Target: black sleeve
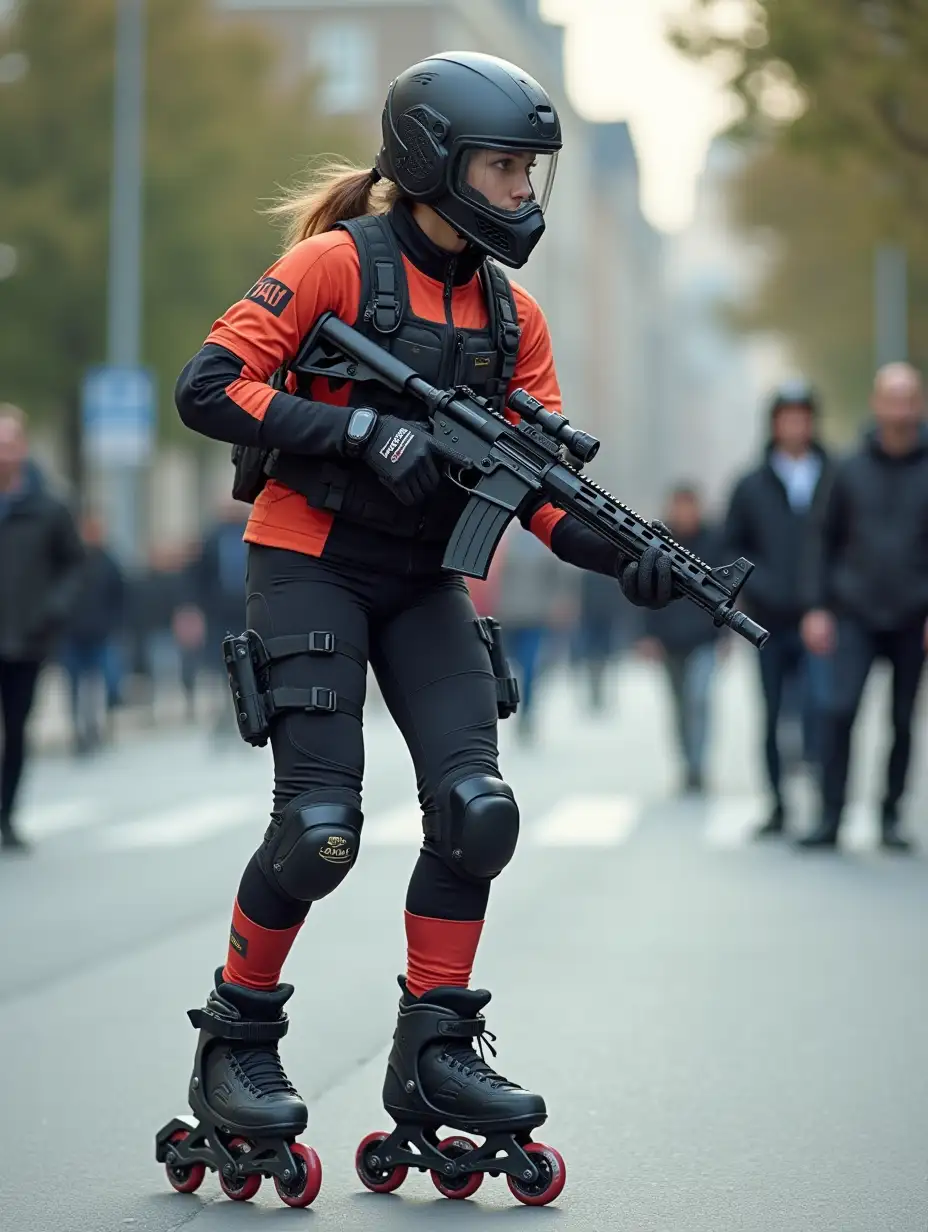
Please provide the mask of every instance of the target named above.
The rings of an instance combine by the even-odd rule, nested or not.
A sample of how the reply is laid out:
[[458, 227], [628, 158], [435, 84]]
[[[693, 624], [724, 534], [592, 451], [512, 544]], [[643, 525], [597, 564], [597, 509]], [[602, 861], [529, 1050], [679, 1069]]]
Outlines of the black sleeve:
[[800, 596], [804, 609], [808, 611], [827, 607], [829, 600], [831, 572], [845, 542], [849, 523], [849, 510], [845, 485], [842, 481], [842, 470], [838, 468], [833, 475], [817, 512], [811, 520], [804, 547], [800, 568]]
[[234, 444], [272, 449], [313, 456], [341, 456], [344, 434], [352, 409], [309, 400], [284, 392], [275, 392], [262, 418], [241, 406], [229, 396], [229, 387], [243, 379], [244, 362], [227, 349], [214, 344], [205, 344], [182, 370], [175, 387], [175, 402], [181, 419], [186, 426], [209, 438]]

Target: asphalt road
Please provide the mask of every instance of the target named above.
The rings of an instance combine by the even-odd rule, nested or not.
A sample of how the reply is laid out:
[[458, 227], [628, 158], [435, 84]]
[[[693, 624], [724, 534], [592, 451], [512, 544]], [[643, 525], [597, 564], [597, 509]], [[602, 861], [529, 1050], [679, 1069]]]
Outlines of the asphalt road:
[[[195, 1038], [184, 1011], [202, 1002], [224, 951], [237, 877], [266, 825], [270, 763], [265, 753], [188, 728], [122, 745], [89, 762], [44, 759], [30, 770], [22, 824], [37, 844], [31, 857], [0, 859], [0, 1228], [12, 1232], [154, 1232], [307, 1227], [395, 1232], [523, 1227], [666, 1232], [928, 1232], [928, 859], [886, 856], [875, 850], [873, 813], [882, 745], [879, 678], [869, 694], [843, 852], [820, 855], [753, 843], [748, 832], [764, 811], [757, 789], [756, 702], [748, 657], [738, 653], [718, 681], [711, 793], [701, 802], [676, 797], [665, 691], [651, 668], [632, 665], [617, 674], [610, 713], [591, 718], [565, 681], [550, 682], [538, 744], [522, 748], [506, 724], [501, 729], [504, 772], [520, 799], [524, 830], [515, 862], [495, 884], [475, 981], [494, 992], [487, 1014], [502, 1072], [545, 1095], [551, 1115], [537, 1137], [562, 1151], [568, 1182], [557, 1204], [538, 1210], [517, 1205], [502, 1179], [488, 1179], [470, 1202], [448, 1202], [417, 1172], [392, 1196], [367, 1194], [352, 1171], [355, 1146], [368, 1131], [391, 1127], [378, 1101], [403, 962], [402, 905], [416, 846], [413, 777], [403, 746], [382, 712], [373, 707], [367, 726], [366, 827], [358, 865], [338, 894], [315, 907], [284, 972], [296, 986], [282, 1058], [312, 1110], [305, 1141], [318, 1149], [324, 1166], [323, 1191], [308, 1212], [285, 1209], [267, 1181], [251, 1204], [230, 1203], [211, 1174], [195, 1196], [174, 1194], [153, 1156], [155, 1130], [182, 1112]], [[912, 781], [910, 828], [928, 852], [926, 742], [922, 726]]]

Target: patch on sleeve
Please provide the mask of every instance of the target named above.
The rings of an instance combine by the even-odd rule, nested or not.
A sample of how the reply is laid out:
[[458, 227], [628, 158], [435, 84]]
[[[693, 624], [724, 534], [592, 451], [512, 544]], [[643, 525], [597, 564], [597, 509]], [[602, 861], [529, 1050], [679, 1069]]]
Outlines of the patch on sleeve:
[[283, 312], [293, 297], [293, 291], [277, 279], [270, 277], [263, 277], [254, 285], [244, 298], [249, 301], [253, 301], [264, 307], [276, 317], [280, 317]]

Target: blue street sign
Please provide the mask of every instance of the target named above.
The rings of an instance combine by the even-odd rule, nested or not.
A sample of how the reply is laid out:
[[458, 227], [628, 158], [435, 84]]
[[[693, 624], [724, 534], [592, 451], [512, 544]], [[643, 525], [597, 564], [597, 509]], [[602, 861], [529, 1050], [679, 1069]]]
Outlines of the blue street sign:
[[154, 381], [151, 372], [142, 368], [111, 366], [99, 366], [86, 371], [82, 389], [83, 448], [87, 461], [100, 466], [141, 466], [148, 460], [153, 444], [156, 414]]

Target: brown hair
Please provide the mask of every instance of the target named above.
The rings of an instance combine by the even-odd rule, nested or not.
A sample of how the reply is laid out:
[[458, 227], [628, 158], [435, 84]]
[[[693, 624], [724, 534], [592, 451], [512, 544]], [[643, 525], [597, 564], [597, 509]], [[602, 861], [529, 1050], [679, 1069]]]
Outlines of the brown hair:
[[270, 216], [285, 222], [285, 248], [289, 249], [306, 238], [331, 230], [337, 222], [365, 215], [386, 212], [399, 196], [397, 187], [391, 182], [377, 183], [370, 170], [359, 168], [343, 160], [329, 159], [311, 174], [307, 182], [285, 191], [283, 197], [265, 212]]

